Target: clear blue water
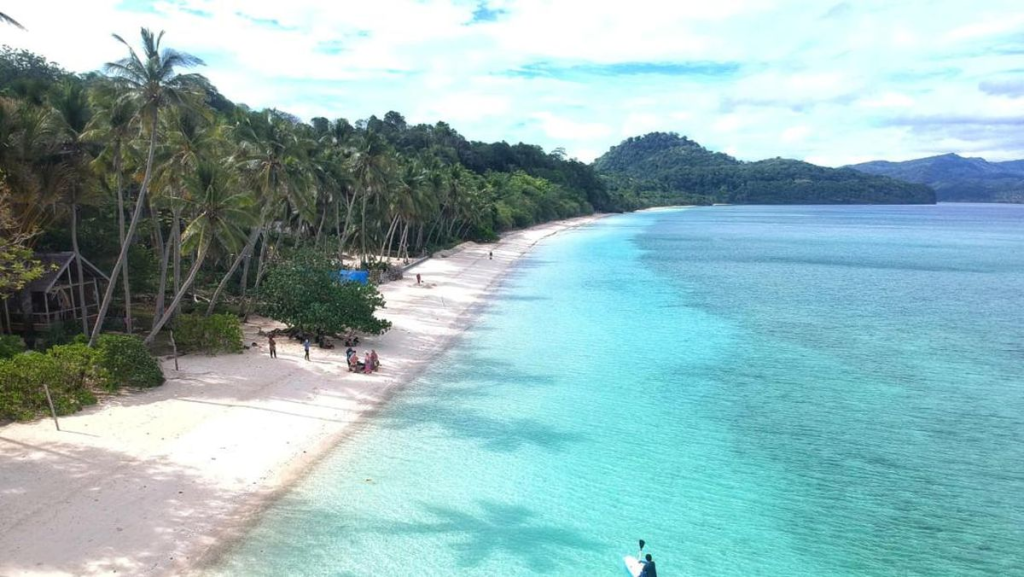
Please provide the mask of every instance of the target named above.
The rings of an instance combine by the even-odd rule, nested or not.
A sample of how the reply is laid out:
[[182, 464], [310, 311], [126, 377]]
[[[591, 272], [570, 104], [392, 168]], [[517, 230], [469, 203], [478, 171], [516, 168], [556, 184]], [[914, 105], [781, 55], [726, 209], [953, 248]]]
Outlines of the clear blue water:
[[943, 205], [924, 207], [720, 207], [614, 216], [540, 245], [503, 286], [495, 303], [460, 343], [269, 511], [218, 570], [227, 575], [520, 575], [623, 576], [621, 560], [644, 537], [664, 576], [927, 575], [1024, 575], [1024, 206]]

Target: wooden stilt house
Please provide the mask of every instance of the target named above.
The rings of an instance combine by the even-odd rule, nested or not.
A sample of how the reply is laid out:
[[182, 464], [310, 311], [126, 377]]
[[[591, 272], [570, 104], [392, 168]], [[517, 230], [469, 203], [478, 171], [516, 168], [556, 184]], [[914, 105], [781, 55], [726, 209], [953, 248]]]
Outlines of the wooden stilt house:
[[3, 301], [0, 305], [0, 331], [5, 332], [23, 333], [41, 332], [61, 323], [81, 321], [83, 310], [81, 296], [84, 291], [84, 313], [88, 317], [90, 328], [97, 319], [102, 290], [109, 278], [85, 258], [81, 258], [82, 278], [78, 277], [78, 269], [73, 252], [35, 254], [35, 258], [43, 263], [47, 271], [42, 277], [27, 285], [21, 292]]

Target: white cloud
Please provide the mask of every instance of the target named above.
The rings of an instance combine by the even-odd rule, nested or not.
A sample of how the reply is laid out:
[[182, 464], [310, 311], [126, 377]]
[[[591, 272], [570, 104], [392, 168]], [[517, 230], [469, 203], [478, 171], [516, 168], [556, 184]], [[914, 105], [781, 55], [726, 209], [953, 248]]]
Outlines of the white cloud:
[[605, 138], [613, 132], [607, 125], [595, 122], [580, 122], [561, 117], [549, 112], [539, 112], [531, 116], [539, 121], [545, 134], [553, 138], [563, 140], [591, 140]]
[[[840, 165], [849, 159], [899, 158], [932, 153], [943, 146], [953, 151], [979, 150], [997, 157], [1024, 156], [1024, 137], [1014, 140], [983, 125], [1024, 117], [1024, 95], [978, 90], [987, 79], [1013, 77], [1019, 63], [990, 49], [1024, 29], [1024, 15], [1016, 0], [987, 0], [983, 6], [950, 0], [921, 3], [849, 3], [845, 9], [797, 0], [724, 0], [704, 3], [645, 0], [618, 3], [577, 0], [490, 0], [490, 8], [503, 11], [496, 21], [469, 25], [477, 3], [461, 0], [385, 0], [331, 3], [320, 0], [289, 0], [284, 10], [279, 0], [23, 0], [4, 3], [4, 9], [30, 30], [0, 29], [4, 43], [37, 51], [75, 71], [94, 70], [124, 53], [110, 35], [114, 31], [135, 43], [140, 25], [166, 30], [165, 45], [196, 54], [209, 62], [205, 72], [229, 98], [258, 107], [273, 106], [307, 117], [318, 115], [356, 119], [396, 109], [413, 122], [448, 121], [470, 139], [536, 142], [587, 160], [627, 136], [654, 130], [677, 130], [706, 145], [752, 159], [782, 155]], [[899, 118], [952, 117], [971, 130], [951, 128], [946, 135]], [[631, 65], [691, 65], [656, 73], [624, 75]]]
[[809, 127], [801, 125], [801, 126], [790, 127], [782, 131], [780, 138], [783, 143], [795, 143], [803, 141], [811, 134], [811, 130]]

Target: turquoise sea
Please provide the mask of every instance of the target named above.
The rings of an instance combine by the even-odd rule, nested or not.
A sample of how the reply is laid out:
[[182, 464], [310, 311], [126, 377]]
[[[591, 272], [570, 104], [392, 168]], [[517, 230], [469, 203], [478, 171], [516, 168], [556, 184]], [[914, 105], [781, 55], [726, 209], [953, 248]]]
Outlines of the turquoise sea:
[[621, 555], [636, 552], [636, 539], [645, 538], [663, 576], [1024, 575], [1024, 205], [949, 205], [909, 207], [713, 207], [615, 216], [544, 242], [515, 269], [473, 329], [425, 374], [336, 450], [298, 487], [271, 507], [216, 571], [224, 575], [351, 575], [624, 576]]

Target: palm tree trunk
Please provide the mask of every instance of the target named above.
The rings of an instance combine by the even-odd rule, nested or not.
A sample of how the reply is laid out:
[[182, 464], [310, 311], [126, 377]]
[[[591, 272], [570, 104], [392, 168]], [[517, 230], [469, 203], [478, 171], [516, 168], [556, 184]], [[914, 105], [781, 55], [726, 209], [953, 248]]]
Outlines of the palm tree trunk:
[[210, 243], [207, 241], [203, 241], [200, 251], [193, 263], [188, 275], [185, 280], [181, 288], [177, 293], [165, 312], [154, 325], [151, 331], [144, 341], [144, 344], [151, 344], [159, 332], [169, 319], [173, 316], [179, 305], [182, 298], [194, 281], [202, 264], [205, 259]]
[[153, 223], [154, 233], [156, 246], [161, 248], [161, 262], [159, 286], [156, 296], [156, 302], [154, 312], [154, 323], [163, 315], [165, 304], [167, 279], [169, 258], [172, 239], [170, 238], [164, 241], [157, 211], [150, 207], [151, 216]]
[[[83, 270], [81, 262], [81, 255], [79, 247], [77, 231], [78, 211], [79, 208], [77, 203], [72, 203], [71, 210], [71, 231], [72, 243], [78, 278], [78, 296], [82, 325], [83, 334], [89, 334], [88, 317], [88, 311], [85, 298]], [[116, 277], [112, 277], [109, 284], [116, 284]]]
[[[125, 228], [123, 188], [123, 176], [121, 170], [121, 163], [120, 140], [115, 144], [114, 155], [114, 166], [116, 179], [119, 235], [119, 240], [122, 245], [126, 243]], [[126, 328], [127, 332], [131, 333], [133, 329], [133, 320], [129, 279], [129, 265], [127, 256], [122, 269], [122, 276], [126, 317]], [[114, 282], [114, 277], [111, 277], [111, 282]]]
[[335, 230], [338, 241], [338, 259], [341, 260], [343, 252], [343, 241], [340, 214], [341, 196], [340, 193], [335, 199]]
[[258, 226], [253, 229], [247, 242], [243, 249], [235, 259], [228, 271], [221, 280], [211, 299], [206, 312], [207, 317], [212, 315], [216, 304], [222, 292], [226, 286], [230, 278], [244, 259], [247, 258], [255, 244], [261, 232], [261, 227]]
[[339, 259], [343, 258], [345, 244], [348, 239], [356, 195], [354, 193], [351, 198], [347, 200], [346, 204], [347, 206], [345, 222], [340, 234], [339, 245]]
[[243, 300], [246, 296], [248, 282], [248, 278], [251, 260], [252, 260], [252, 252], [250, 252], [243, 261], [243, 268], [240, 283], [240, 295]]
[[180, 290], [181, 280], [181, 208], [174, 208], [172, 211], [172, 229], [171, 233], [173, 241], [173, 282], [174, 292], [176, 293]]
[[326, 206], [325, 209], [321, 214], [320, 222], [318, 226], [314, 241], [314, 247], [319, 251], [321, 240], [322, 232], [326, 218]]
[[[152, 167], [154, 159], [156, 146], [158, 117], [156, 107], [154, 107], [150, 116], [151, 139], [147, 159], [146, 169], [133, 216], [126, 235], [126, 242], [122, 243], [121, 249], [110, 278], [116, 278], [124, 265], [130, 243], [129, 239], [133, 238], [145, 204], [145, 199], [152, 175]], [[104, 321], [112, 299], [115, 283], [109, 282], [105, 291], [96, 322], [93, 328], [89, 343], [90, 347], [94, 346]]]
[[396, 214], [393, 218], [386, 234], [382, 243], [380, 253], [382, 260], [385, 258], [385, 250], [390, 248], [390, 244], [392, 239], [393, 233], [396, 228], [399, 217], [400, 216]]
[[366, 211], [368, 198], [368, 194], [364, 192], [361, 205], [361, 220], [360, 224], [361, 246], [361, 258], [365, 260], [366, 254], [366, 230], [367, 226], [366, 219]]
[[407, 261], [408, 257], [408, 235], [410, 224], [407, 220], [404, 225], [401, 239], [399, 249], [399, 258], [401, 258], [404, 251], [404, 257]]

